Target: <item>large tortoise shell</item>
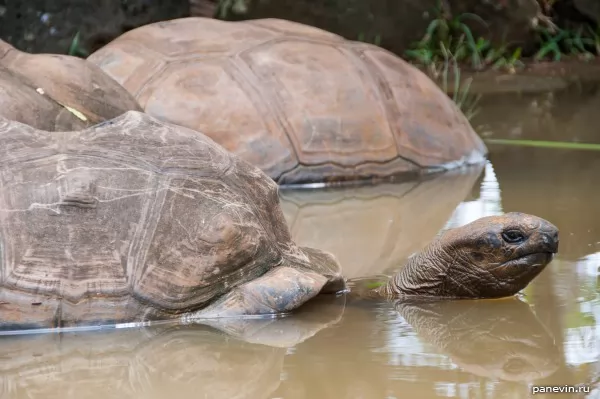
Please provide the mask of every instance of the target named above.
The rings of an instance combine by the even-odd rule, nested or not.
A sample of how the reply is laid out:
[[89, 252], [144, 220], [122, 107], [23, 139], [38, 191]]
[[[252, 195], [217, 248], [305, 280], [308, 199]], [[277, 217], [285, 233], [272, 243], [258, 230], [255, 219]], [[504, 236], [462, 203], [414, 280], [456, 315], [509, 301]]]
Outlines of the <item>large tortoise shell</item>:
[[487, 149], [455, 104], [423, 73], [398, 57], [374, 45], [349, 41], [323, 30], [288, 21], [273, 19], [232, 22], [201, 18], [186, 18], [152, 24], [127, 32], [93, 54], [87, 59], [99, 66], [134, 95], [144, 110], [155, 117], [201, 131], [228, 149], [256, 165], [280, 183], [295, 183], [388, 176], [405, 172], [414, 173], [482, 161]]
[[230, 153], [205, 136], [189, 129], [161, 122], [143, 113], [130, 111], [119, 117], [88, 129], [70, 132], [46, 132], [17, 122], [0, 119], [0, 329], [28, 322], [34, 327], [51, 327], [111, 322], [140, 321], [140, 314], [154, 313], [142, 319], [162, 318], [201, 308], [236, 286], [256, 278], [286, 260], [302, 266], [306, 255], [293, 243], [279, 203], [277, 184], [258, 169]]
[[12, 120], [22, 122], [39, 129], [54, 131], [78, 130], [118, 116], [129, 110], [142, 111], [132, 95], [95, 65], [76, 57], [52, 54], [29, 54], [16, 49], [0, 39], [0, 116]]

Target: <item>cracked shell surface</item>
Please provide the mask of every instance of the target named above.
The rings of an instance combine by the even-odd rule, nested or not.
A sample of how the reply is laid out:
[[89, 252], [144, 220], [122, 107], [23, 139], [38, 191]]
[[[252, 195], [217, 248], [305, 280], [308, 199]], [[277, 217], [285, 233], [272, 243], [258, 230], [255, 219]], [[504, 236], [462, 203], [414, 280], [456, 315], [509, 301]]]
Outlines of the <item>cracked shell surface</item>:
[[142, 111], [140, 106], [132, 95], [94, 64], [73, 56], [54, 54], [30, 54], [18, 50], [0, 39], [0, 117], [24, 123], [39, 129], [54, 131], [79, 130], [118, 116], [130, 110]]
[[[235, 314], [275, 312], [298, 306], [319, 293], [328, 282], [339, 280], [339, 265], [321, 251], [297, 247], [292, 240], [279, 203], [277, 185], [257, 168], [228, 152], [207, 137], [189, 129], [161, 122], [147, 114], [131, 111], [119, 117], [87, 129], [70, 132], [41, 131], [20, 123], [0, 119], [0, 330], [106, 324], [176, 318], [208, 307], [218, 314], [227, 313], [225, 307], [235, 307]], [[279, 298], [285, 287], [271, 277], [279, 269], [297, 284], [284, 295], [284, 304], [273, 302], [269, 295]], [[252, 310], [235, 300], [240, 292], [254, 293], [258, 302], [265, 301], [266, 305]], [[213, 304], [219, 298], [222, 305]]]
[[376, 46], [346, 40], [339, 36], [316, 28], [284, 20], [266, 19], [238, 22], [228, 22], [202, 18], [185, 18], [147, 25], [127, 32], [90, 56], [88, 60], [100, 67], [135, 96], [144, 110], [155, 117], [203, 132], [228, 149], [260, 168], [279, 183], [303, 183], [385, 177], [398, 174], [412, 174], [484, 161], [487, 150], [460, 110], [427, 76], [398, 57]]

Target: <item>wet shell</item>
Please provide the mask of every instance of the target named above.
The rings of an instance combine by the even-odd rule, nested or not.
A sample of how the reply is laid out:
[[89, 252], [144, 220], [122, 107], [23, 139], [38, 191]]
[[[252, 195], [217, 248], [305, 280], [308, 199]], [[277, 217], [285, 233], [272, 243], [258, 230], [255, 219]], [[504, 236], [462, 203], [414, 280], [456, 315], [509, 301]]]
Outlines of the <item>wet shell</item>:
[[[304, 269], [316, 275], [309, 261], [312, 255], [325, 256], [317, 251], [298, 247], [293, 243], [279, 203], [277, 185], [257, 168], [231, 154], [208, 138], [189, 129], [161, 122], [143, 113], [130, 111], [119, 117], [88, 129], [70, 132], [47, 132], [0, 118], [0, 329], [80, 326], [171, 318], [204, 308], [235, 288], [260, 277], [268, 284], [248, 287], [245, 293], [259, 295], [274, 288], [265, 273], [275, 270], [278, 275], [305, 275]], [[278, 298], [284, 307], [309, 299], [307, 291], [292, 291]], [[249, 307], [234, 298], [226, 305], [243, 312]], [[317, 295], [326, 277], [316, 277], [320, 284], [312, 295]]]
[[99, 66], [134, 95], [144, 110], [155, 117], [201, 131], [231, 151], [259, 167], [279, 183], [300, 183], [382, 177], [399, 174], [415, 174], [483, 161], [487, 150], [459, 109], [426, 75], [398, 57], [374, 45], [349, 41], [323, 30], [288, 21], [273, 19], [231, 22], [200, 18], [187, 18], [152, 24], [127, 32], [90, 56], [87, 60]]

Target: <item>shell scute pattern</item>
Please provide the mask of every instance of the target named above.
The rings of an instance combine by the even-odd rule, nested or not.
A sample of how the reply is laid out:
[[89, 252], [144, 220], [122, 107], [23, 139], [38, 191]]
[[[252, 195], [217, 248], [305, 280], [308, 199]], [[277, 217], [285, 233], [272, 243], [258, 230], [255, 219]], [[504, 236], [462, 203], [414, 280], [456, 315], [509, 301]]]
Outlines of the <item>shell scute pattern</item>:
[[[130, 111], [122, 116], [85, 130], [61, 133], [40, 131], [23, 124], [0, 120], [0, 226], [2, 299], [11, 304], [18, 299], [44, 302], [44, 306], [27, 309], [14, 308], [3, 325], [34, 314], [38, 324], [55, 325], [140, 318], [138, 313], [176, 314], [199, 308], [235, 287], [257, 278], [282, 263], [284, 256], [294, 255], [295, 248], [279, 205], [278, 186], [258, 169], [229, 153], [208, 138], [186, 128], [160, 122], [146, 114]], [[305, 259], [291, 262], [294, 267], [308, 267]], [[89, 315], [82, 311], [81, 302], [88, 303]]]
[[[148, 25], [128, 32], [93, 54], [88, 59], [119, 80], [130, 93], [134, 94], [145, 111], [158, 118], [192, 128], [209, 136], [227, 149], [263, 170], [278, 183], [303, 183], [376, 178], [400, 174], [411, 175], [484, 161], [487, 150], [462, 113], [452, 102], [425, 74], [394, 55], [374, 45], [353, 42], [314, 27], [276, 19], [229, 22], [200, 18], [187, 18]], [[158, 69], [146, 68], [140, 59], [164, 65]], [[217, 35], [213, 43], [207, 39]], [[128, 55], [120, 55], [127, 48]]]
[[[228, 149], [254, 165], [260, 164], [265, 171], [275, 171], [281, 168], [291, 169], [296, 166], [297, 159], [289, 138], [280, 130], [278, 120], [271, 115], [269, 105], [263, 99], [261, 92], [251, 83], [252, 79], [246, 79], [239, 66], [227, 59], [208, 59], [201, 62], [197, 61], [173, 62], [168, 64], [163, 72], [153, 75], [152, 90], [141, 90], [138, 99], [148, 113], [158, 118], [203, 132], [207, 129], [212, 132], [211, 136], [221, 142], [232, 143]], [[165, 104], [165, 97], [170, 100]]]
[[272, 111], [277, 115], [294, 147], [299, 163], [308, 165], [332, 162], [339, 165], [351, 167], [361, 163], [367, 158], [375, 162], [388, 161], [398, 156], [394, 139], [389, 127], [386, 115], [367, 73], [358, 68], [352, 54], [345, 51], [338, 43], [314, 42], [304, 38], [285, 37], [254, 47], [241, 53], [240, 57], [260, 83], [264, 99], [271, 99]]
[[251, 199], [241, 192], [227, 188], [226, 183], [199, 179], [172, 179], [160, 209], [155, 210], [156, 225], [151, 245], [140, 260], [141, 267], [136, 271], [135, 292], [160, 307], [181, 310], [200, 305], [236, 286], [266, 272], [265, 266], [279, 260], [280, 254], [270, 237], [266, 233], [249, 203]]
[[0, 39], [0, 116], [49, 131], [66, 131], [83, 129], [108, 119], [116, 117], [129, 110], [141, 111], [140, 106], [132, 95], [117, 82], [94, 64], [73, 56], [53, 54], [32, 54], [20, 51]]

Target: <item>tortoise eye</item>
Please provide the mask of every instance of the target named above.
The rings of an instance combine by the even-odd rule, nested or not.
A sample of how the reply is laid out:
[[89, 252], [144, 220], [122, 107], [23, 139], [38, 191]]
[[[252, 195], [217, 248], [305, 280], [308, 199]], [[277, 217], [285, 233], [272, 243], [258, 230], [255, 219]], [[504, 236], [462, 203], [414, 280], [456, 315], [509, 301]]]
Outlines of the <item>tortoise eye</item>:
[[502, 237], [506, 242], [511, 243], [519, 243], [525, 240], [525, 236], [520, 231], [516, 230], [510, 230], [502, 233]]

